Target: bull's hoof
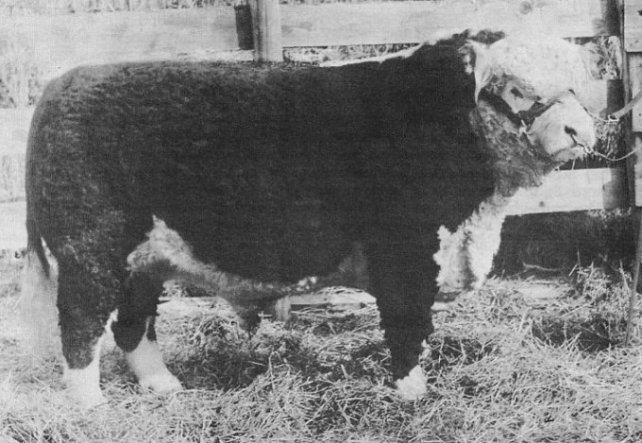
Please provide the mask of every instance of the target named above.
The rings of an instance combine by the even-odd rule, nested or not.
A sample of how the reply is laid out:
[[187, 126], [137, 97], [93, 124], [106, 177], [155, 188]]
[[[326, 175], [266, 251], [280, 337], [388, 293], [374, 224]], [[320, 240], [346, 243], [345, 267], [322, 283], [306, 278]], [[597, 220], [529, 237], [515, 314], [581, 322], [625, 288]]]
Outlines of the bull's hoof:
[[81, 410], [87, 410], [97, 408], [108, 403], [106, 398], [99, 389], [81, 390], [71, 387], [67, 387], [66, 394], [69, 399], [71, 404], [78, 406]]
[[422, 369], [418, 364], [409, 373], [406, 377], [395, 381], [395, 385], [397, 392], [402, 399], [406, 401], [412, 401], [420, 399], [427, 393], [427, 389], [426, 385], [427, 381]]
[[169, 372], [165, 373], [149, 375], [139, 379], [139, 383], [143, 388], [151, 390], [158, 393], [167, 393], [181, 391], [183, 388], [179, 380]]
[[66, 386], [66, 396], [70, 399], [71, 403], [85, 410], [91, 409], [106, 404], [107, 400], [102, 393], [99, 383], [99, 363], [98, 358], [95, 358], [86, 368], [78, 369], [71, 369], [65, 364], [63, 375], [63, 381]]

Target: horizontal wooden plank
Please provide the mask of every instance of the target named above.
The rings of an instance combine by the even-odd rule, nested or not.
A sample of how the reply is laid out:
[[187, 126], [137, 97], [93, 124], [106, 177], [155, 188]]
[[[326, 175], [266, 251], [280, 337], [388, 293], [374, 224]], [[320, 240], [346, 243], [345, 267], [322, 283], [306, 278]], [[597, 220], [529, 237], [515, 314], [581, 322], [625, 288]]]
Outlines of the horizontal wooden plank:
[[[19, 153], [24, 153], [26, 148], [26, 142], [30, 123], [33, 112], [33, 107], [25, 107], [27, 108], [7, 109], [0, 108], [0, 155]], [[585, 106], [591, 109], [593, 112], [598, 113], [607, 109], [607, 103], [608, 80], [594, 80], [587, 89]], [[251, 56], [246, 53], [242, 54], [247, 56], [243, 60], [251, 60]], [[235, 57], [231, 61], [240, 59], [242, 57]], [[642, 70], [640, 73], [642, 79]], [[640, 113], [642, 119], [642, 111]]]
[[601, 168], [566, 171], [558, 171], [551, 173], [540, 187], [520, 190], [513, 198], [508, 208], [507, 212], [512, 215], [536, 213], [561, 212], [596, 209], [611, 209], [625, 206], [627, 202], [625, 172], [623, 168]]
[[320, 305], [347, 305], [372, 304], [376, 302], [375, 298], [365, 291], [348, 289], [340, 291], [332, 290], [332, 288], [327, 288], [319, 291], [307, 294], [293, 295], [289, 296], [289, 301], [291, 306], [295, 306], [302, 307]]
[[430, 40], [437, 35], [451, 34], [468, 28], [479, 29], [487, 28], [522, 33], [530, 31], [566, 37], [590, 37], [605, 31], [602, 0], [559, 0], [552, 2], [516, 2], [512, 0], [450, 0], [446, 2], [415, 1], [372, 3], [332, 3], [313, 5], [282, 5], [282, 15], [283, 46], [317, 46], [417, 42]]
[[16, 47], [45, 66], [47, 77], [52, 77], [80, 64], [98, 64], [128, 61], [172, 58], [182, 54], [202, 54], [207, 51], [233, 50], [239, 47], [236, 29], [236, 19], [234, 8], [215, 8], [144, 12], [120, 12], [101, 14], [83, 14], [63, 16], [35, 16], [3, 18], [0, 28], [0, 48]]
[[[33, 108], [24, 108], [22, 109], [0, 109], [0, 201], [14, 200], [24, 195], [24, 155], [26, 151], [27, 139]], [[584, 105], [597, 114], [605, 110], [607, 105], [607, 85], [605, 80], [594, 81], [592, 86], [588, 91]]]
[[[339, 3], [312, 5], [281, 5], [283, 46], [325, 46], [332, 45], [419, 42], [468, 28], [491, 28], [523, 33], [530, 30], [569, 37], [591, 36], [604, 31], [601, 0], [558, 0], [554, 2], [516, 2], [509, 0], [451, 0], [447, 2], [417, 1], [369, 3]], [[185, 54], [207, 58], [214, 52], [239, 48], [239, 41], [248, 42], [248, 20], [245, 13], [237, 15], [232, 7], [144, 12], [118, 12], [106, 14], [79, 14], [63, 16], [34, 16], [5, 18], [0, 29], [0, 48], [17, 48], [27, 56], [39, 60], [49, 78], [80, 64], [94, 64], [169, 58]], [[237, 36], [237, 22], [243, 31]]]
[[[624, 169], [591, 169], [589, 170], [561, 171], [553, 173], [541, 187], [519, 192], [511, 203], [508, 212], [512, 214], [555, 212], [594, 209], [609, 209], [626, 206], [627, 202], [627, 194]], [[24, 156], [0, 156], [0, 201], [11, 201], [24, 198]], [[636, 206], [642, 206], [642, 168], [636, 165], [635, 170], [636, 179], [635, 184]]]
[[642, 52], [642, 1], [638, 0], [624, 0], [624, 47], [626, 52]]
[[[625, 173], [623, 168], [611, 169], [604, 168], [600, 169], [592, 169], [554, 172], [548, 177], [543, 185], [537, 188], [519, 191], [513, 199], [508, 208], [507, 212], [512, 215], [521, 214], [556, 212], [563, 212], [594, 209], [611, 209], [625, 206], [627, 202], [625, 184]], [[24, 223], [24, 202], [0, 204], [0, 249], [23, 244], [25, 240]], [[642, 202], [637, 201], [637, 205], [642, 207]]]

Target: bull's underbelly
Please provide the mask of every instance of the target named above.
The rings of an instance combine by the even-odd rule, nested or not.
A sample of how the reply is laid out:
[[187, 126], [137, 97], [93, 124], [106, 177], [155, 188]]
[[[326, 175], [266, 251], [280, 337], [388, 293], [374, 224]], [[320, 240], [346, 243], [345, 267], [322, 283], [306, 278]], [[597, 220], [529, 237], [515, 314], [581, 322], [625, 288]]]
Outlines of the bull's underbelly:
[[195, 259], [203, 263], [214, 264], [218, 269], [247, 278], [263, 281], [282, 281], [293, 282], [310, 275], [322, 275], [332, 272], [350, 252], [351, 238], [347, 233], [341, 216], [324, 211], [317, 200], [298, 200], [286, 202], [269, 210], [247, 207], [242, 211], [227, 211], [223, 208], [212, 208], [206, 216], [201, 212], [192, 212], [187, 208], [181, 213], [162, 211], [153, 214], [166, 223], [168, 227], [176, 231], [190, 248]]
[[[330, 250], [327, 244], [290, 244], [285, 247], [295, 247], [297, 251], [286, 251], [280, 261], [276, 254], [267, 258], [267, 266], [275, 270], [273, 275], [257, 273], [256, 263], [246, 272], [240, 273], [227, 262], [229, 257], [219, 256], [217, 261], [205, 261], [195, 255], [193, 246], [184, 239], [178, 231], [170, 228], [164, 220], [153, 216], [153, 226], [146, 236], [146, 240], [140, 243], [127, 257], [128, 270], [132, 272], [144, 272], [164, 281], [172, 279], [203, 288], [210, 292], [232, 299], [236, 296], [248, 297], [250, 293], [255, 292], [260, 296], [266, 293], [273, 293], [277, 295], [285, 288], [282, 283], [293, 283], [304, 277], [325, 274], [337, 269], [338, 261], [333, 257], [344, 258], [349, 254], [341, 246]], [[242, 263], [240, 268], [245, 269], [248, 264]], [[282, 252], [276, 246], [275, 251]], [[295, 263], [297, 257], [300, 261]]]

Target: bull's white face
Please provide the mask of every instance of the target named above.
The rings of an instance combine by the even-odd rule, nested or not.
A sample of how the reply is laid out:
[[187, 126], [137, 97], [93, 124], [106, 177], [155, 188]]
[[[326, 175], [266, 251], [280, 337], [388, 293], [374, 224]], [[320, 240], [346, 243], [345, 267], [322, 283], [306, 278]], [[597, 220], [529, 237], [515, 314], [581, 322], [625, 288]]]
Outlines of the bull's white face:
[[472, 42], [460, 49], [468, 72], [474, 75], [476, 84], [476, 99], [483, 88], [490, 88], [494, 95], [499, 95], [515, 114], [529, 110], [536, 104], [551, 105], [524, 129], [530, 143], [539, 150], [544, 152], [557, 162], [564, 162], [584, 156], [594, 146], [596, 139], [593, 120], [580, 102], [590, 82], [588, 70], [582, 48], [565, 41], [541, 37], [506, 38], [488, 46]]

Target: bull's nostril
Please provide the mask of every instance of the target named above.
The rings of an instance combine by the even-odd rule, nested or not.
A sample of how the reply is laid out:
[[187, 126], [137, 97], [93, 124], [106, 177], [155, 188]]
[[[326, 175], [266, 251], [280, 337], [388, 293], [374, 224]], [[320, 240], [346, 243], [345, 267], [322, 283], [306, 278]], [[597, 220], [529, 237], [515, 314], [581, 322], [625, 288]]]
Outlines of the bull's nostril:
[[565, 126], [564, 129], [565, 133], [566, 133], [572, 137], [576, 136], [577, 135], [577, 131], [573, 128], [568, 126]]

